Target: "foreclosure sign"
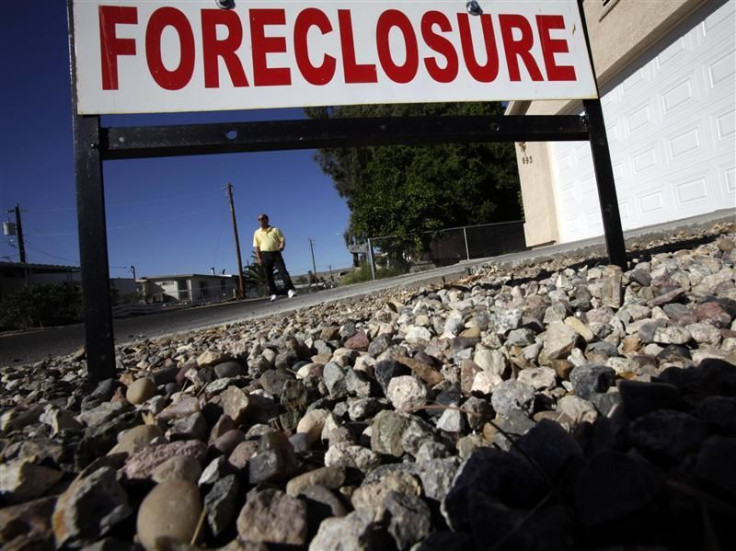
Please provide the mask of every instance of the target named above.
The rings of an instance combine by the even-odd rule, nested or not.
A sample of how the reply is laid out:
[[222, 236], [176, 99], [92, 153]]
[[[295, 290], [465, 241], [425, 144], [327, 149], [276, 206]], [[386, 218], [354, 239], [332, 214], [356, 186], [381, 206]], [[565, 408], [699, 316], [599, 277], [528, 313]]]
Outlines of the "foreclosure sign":
[[464, 0], [310, 0], [235, 1], [234, 9], [220, 9], [213, 0], [72, 0], [78, 113], [91, 114], [199, 111], [351, 104], [596, 98], [596, 90], [576, 0], [478, 0], [483, 13], [471, 16]]

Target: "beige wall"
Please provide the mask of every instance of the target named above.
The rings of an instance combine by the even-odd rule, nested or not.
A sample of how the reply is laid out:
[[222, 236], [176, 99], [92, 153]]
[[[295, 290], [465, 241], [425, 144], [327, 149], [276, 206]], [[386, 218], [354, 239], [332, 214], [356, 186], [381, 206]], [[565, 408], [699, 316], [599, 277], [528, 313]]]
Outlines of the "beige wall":
[[[604, 86], [697, 8], [708, 0], [612, 0], [604, 9], [602, 0], [585, 0], [584, 7], [599, 88]], [[527, 165], [522, 162], [524, 154], [517, 144], [516, 148], [526, 223], [525, 230], [527, 245], [531, 247], [558, 241], [558, 232], [551, 171], [547, 143], [526, 143], [527, 156], [532, 151], [533, 162]], [[549, 115], [578, 113], [583, 109], [580, 101], [564, 101], [511, 102], [505, 114]]]

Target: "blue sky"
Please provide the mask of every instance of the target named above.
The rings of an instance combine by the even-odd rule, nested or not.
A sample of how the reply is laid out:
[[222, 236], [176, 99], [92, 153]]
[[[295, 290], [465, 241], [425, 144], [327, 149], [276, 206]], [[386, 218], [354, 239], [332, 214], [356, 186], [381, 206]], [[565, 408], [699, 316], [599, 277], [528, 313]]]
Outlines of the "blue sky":
[[[233, 186], [243, 264], [250, 259], [253, 231], [257, 227], [256, 216], [262, 211], [269, 213], [272, 225], [280, 227], [287, 237], [286, 265], [293, 276], [312, 270], [311, 237], [318, 272], [352, 265], [342, 237], [350, 213], [329, 179], [313, 160], [314, 150], [200, 156], [104, 162], [110, 277], [130, 277], [134, 265], [137, 277], [182, 273], [237, 272], [232, 224], [224, 188], [229, 181]], [[28, 262], [79, 266], [66, 15], [66, 1], [54, 0], [35, 4], [7, 1], [0, 19], [0, 106], [0, 221], [14, 221], [14, 214], [5, 212], [20, 202]], [[293, 119], [304, 117], [300, 109], [261, 111], [103, 117], [103, 126]], [[0, 233], [0, 261], [19, 261], [18, 249]]]

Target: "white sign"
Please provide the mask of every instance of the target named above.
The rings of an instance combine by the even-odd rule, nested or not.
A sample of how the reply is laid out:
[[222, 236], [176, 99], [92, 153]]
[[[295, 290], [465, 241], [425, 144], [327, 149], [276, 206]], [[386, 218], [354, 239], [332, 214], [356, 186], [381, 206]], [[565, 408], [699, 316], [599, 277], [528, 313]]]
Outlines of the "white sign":
[[284, 0], [254, 1], [235, 0], [234, 10], [220, 9], [214, 0], [73, 0], [73, 13], [78, 105], [79, 114], [96, 114], [223, 110], [355, 104], [596, 98], [596, 90], [576, 0], [477, 0], [484, 13], [469, 15], [465, 0]]

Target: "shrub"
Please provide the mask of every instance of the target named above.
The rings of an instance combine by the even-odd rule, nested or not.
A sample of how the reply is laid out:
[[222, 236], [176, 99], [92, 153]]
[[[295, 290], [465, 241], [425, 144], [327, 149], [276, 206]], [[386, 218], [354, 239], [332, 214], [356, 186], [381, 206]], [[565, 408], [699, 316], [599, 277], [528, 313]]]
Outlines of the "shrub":
[[0, 328], [7, 329], [25, 329], [35, 327], [43, 327], [81, 322], [81, 294], [77, 286], [72, 284], [56, 284], [49, 283], [28, 285], [0, 299]]
[[[366, 263], [361, 263], [360, 266], [344, 276], [340, 279], [339, 284], [341, 286], [368, 281], [372, 280], [370, 266]], [[393, 277], [404, 274], [406, 272], [399, 269], [393, 268], [380, 268], [376, 270], [376, 278], [381, 279]]]

